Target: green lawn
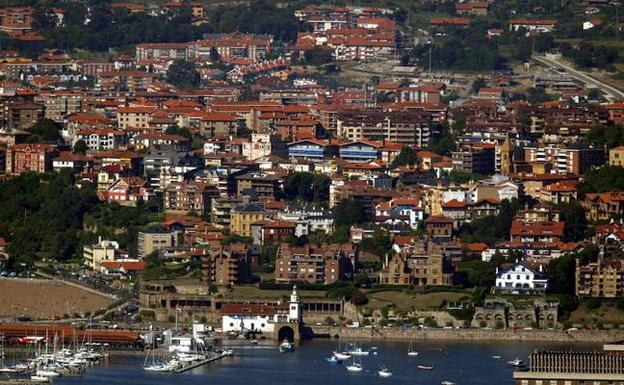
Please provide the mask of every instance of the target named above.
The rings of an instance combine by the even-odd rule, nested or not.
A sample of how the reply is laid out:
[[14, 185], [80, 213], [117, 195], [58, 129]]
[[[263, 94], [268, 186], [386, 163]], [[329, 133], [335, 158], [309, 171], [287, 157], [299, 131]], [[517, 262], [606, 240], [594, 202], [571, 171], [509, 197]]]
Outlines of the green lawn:
[[417, 294], [412, 295], [402, 291], [384, 291], [369, 294], [369, 303], [366, 307], [373, 308], [381, 308], [389, 305], [395, 307], [399, 310], [407, 311], [413, 308], [422, 310], [439, 308], [442, 304], [444, 300], [454, 302], [464, 297], [469, 296], [467, 293], [457, 292], [440, 292]]
[[[227, 297], [238, 298], [278, 299], [290, 297], [291, 291], [289, 290], [263, 290], [254, 285], [237, 285], [224, 295]], [[301, 298], [325, 298], [326, 291], [298, 291]]]

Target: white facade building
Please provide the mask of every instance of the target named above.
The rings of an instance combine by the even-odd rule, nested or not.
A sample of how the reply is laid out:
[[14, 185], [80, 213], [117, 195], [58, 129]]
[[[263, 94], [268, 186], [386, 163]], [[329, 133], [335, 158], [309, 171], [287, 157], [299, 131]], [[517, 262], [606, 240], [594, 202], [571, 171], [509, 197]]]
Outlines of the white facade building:
[[522, 263], [515, 263], [515, 264], [501, 271], [497, 269], [496, 280], [496, 289], [501, 292], [506, 292], [514, 294], [519, 294], [524, 292], [535, 291], [544, 292], [547, 287], [547, 277], [543, 274], [541, 264], [539, 270], [535, 270]]

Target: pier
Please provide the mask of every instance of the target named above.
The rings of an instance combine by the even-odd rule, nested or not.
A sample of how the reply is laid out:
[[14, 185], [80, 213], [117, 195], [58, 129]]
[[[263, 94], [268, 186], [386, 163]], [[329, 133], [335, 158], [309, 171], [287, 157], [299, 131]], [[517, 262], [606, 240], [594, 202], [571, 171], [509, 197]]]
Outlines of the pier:
[[213, 354], [203, 359], [198, 361], [194, 361], [180, 367], [174, 370], [173, 373], [182, 373], [204, 365], [211, 362], [216, 361], [223, 358], [229, 356], [224, 353], [219, 353], [217, 354]]

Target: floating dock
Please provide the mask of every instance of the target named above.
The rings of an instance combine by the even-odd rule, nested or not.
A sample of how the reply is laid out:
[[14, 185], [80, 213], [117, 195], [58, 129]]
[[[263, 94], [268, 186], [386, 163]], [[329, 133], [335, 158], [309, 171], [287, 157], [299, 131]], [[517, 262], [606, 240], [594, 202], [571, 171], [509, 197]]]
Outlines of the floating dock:
[[215, 354], [205, 358], [205, 359], [198, 361], [191, 362], [179, 368], [174, 370], [173, 373], [182, 373], [204, 365], [211, 362], [221, 359], [228, 356], [227, 355], [222, 353], [220, 354]]

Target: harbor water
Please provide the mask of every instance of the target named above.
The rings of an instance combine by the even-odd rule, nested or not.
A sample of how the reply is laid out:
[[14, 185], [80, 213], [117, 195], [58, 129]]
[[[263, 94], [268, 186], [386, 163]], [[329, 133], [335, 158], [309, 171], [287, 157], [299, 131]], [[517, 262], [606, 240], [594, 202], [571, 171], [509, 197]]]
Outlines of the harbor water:
[[[345, 367], [351, 360], [340, 365], [327, 363], [324, 357], [330, 357], [337, 346], [337, 340], [317, 340], [305, 342], [292, 353], [280, 353], [276, 344], [264, 340], [257, 345], [242, 341], [225, 341], [235, 351], [235, 355], [180, 374], [164, 373], [147, 373], [142, 368], [144, 359], [139, 356], [112, 356], [101, 365], [93, 368], [80, 377], [63, 377], [53, 380], [56, 385], [113, 385], [122, 384], [145, 385], [183, 385], [216, 384], [220, 385], [319, 384], [407, 384], [438, 385], [443, 381], [451, 381], [459, 385], [490, 385], [513, 384], [512, 369], [506, 362], [518, 358], [526, 362], [529, 354], [535, 349], [578, 349], [587, 350], [600, 349], [598, 345], [480, 342], [414, 341], [411, 348], [419, 352], [418, 357], [408, 356], [409, 343], [392, 341], [361, 342], [362, 349], [370, 350], [370, 356], [358, 358], [364, 368], [364, 372], [356, 373], [348, 372]], [[388, 368], [394, 375], [389, 378], [381, 378], [377, 372], [382, 366]], [[433, 370], [418, 369], [418, 365], [433, 366]]]

